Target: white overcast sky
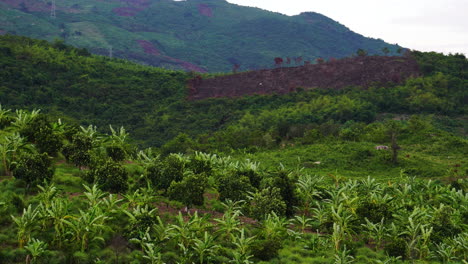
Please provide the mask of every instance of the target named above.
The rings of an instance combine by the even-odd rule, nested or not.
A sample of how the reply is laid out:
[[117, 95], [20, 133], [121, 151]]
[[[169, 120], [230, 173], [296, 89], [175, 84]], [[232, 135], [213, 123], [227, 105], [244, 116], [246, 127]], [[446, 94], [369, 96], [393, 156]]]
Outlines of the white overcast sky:
[[354, 31], [367, 37], [380, 38], [389, 43], [397, 43], [403, 47], [423, 51], [434, 51], [448, 53], [463, 53], [468, 56], [468, 0], [227, 0], [228, 2], [240, 5], [256, 7], [289, 15], [296, 15], [302, 12], [311, 11], [318, 12], [339, 22]]

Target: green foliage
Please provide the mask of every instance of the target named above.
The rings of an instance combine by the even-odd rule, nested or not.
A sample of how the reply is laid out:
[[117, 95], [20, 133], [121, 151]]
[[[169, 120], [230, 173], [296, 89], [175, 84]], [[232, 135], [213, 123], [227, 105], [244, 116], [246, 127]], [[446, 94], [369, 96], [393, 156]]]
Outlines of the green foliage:
[[227, 174], [218, 177], [217, 180], [218, 190], [220, 195], [219, 198], [222, 201], [230, 200], [235, 201], [247, 200], [248, 193], [254, 191], [254, 187], [250, 183], [249, 178], [245, 176], [236, 177], [236, 174]]
[[117, 163], [111, 159], [101, 161], [98, 165], [87, 172], [87, 178], [90, 179], [97, 184], [104, 190], [107, 191], [117, 193], [125, 192], [128, 188], [128, 173], [125, 168], [121, 164]]
[[295, 189], [295, 183], [294, 179], [291, 179], [291, 173], [283, 168], [281, 168], [271, 174], [266, 176], [262, 181], [260, 186], [262, 189], [271, 188], [276, 188], [280, 190], [281, 199], [286, 205], [286, 210], [285, 212], [286, 216], [291, 217], [294, 213], [294, 207], [298, 204], [298, 200], [296, 196]]
[[[234, 5], [225, 1], [210, 1], [203, 3], [184, 1], [177, 3], [170, 1], [145, 2], [144, 9], [138, 4], [127, 5], [118, 2], [106, 3], [99, 3], [89, 0], [84, 0], [79, 3], [64, 1], [56, 8], [66, 10], [51, 21], [48, 12], [32, 12], [27, 10], [32, 6], [27, 3], [22, 3], [19, 8], [3, 9], [2, 15], [11, 22], [3, 27], [4, 31], [17, 35], [21, 35], [53, 41], [52, 47], [58, 50], [88, 57], [90, 51], [108, 56], [110, 46], [115, 57], [128, 59], [151, 65], [174, 69], [195, 70], [199, 68], [206, 69], [211, 72], [230, 72], [236, 63], [243, 70], [272, 67], [274, 57], [289, 57], [293, 62], [286, 66], [293, 66], [303, 62], [294, 63], [294, 58], [300, 57], [307, 61], [313, 61], [317, 58], [339, 58], [353, 54], [359, 48], [364, 48], [371, 54], [380, 54], [383, 47], [388, 48], [395, 55], [399, 46], [388, 44], [379, 39], [366, 38], [351, 31], [339, 23], [318, 13], [310, 12], [290, 17], [260, 9]], [[2, 47], [0, 55], [12, 52], [8, 47]], [[31, 7], [47, 9], [46, 2]], [[127, 26], [130, 18], [133, 22], [131, 27]], [[26, 50], [22, 56], [31, 56]], [[64, 43], [71, 45], [79, 48], [71, 48]], [[182, 18], [185, 23], [179, 23]]]
[[45, 181], [50, 181], [54, 173], [54, 169], [52, 168], [52, 164], [50, 159], [46, 153], [40, 154], [32, 153], [34, 154], [23, 154], [13, 166], [12, 172], [14, 177], [18, 179], [24, 180], [29, 186], [34, 186]]
[[73, 135], [71, 143], [65, 146], [62, 152], [67, 159], [69, 161], [80, 168], [84, 166], [89, 166], [91, 163], [91, 151], [93, 147], [92, 139], [86, 135], [81, 133], [76, 133], [78, 134]]
[[204, 201], [203, 195], [208, 184], [207, 177], [203, 174], [198, 174], [188, 173], [180, 182], [172, 181], [167, 192], [169, 198], [174, 200], [179, 201], [188, 206], [197, 205], [203, 205]]
[[274, 187], [268, 187], [262, 190], [255, 193], [252, 198], [250, 202], [251, 206], [250, 211], [251, 216], [256, 219], [263, 219], [269, 214], [273, 212], [278, 215], [282, 216], [286, 214], [287, 206], [281, 195], [281, 189]]

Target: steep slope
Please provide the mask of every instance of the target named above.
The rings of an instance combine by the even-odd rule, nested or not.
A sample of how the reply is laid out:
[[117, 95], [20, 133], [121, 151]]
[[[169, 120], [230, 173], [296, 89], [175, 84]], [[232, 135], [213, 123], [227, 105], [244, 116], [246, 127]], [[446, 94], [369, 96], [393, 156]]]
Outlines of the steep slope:
[[382, 54], [382, 48], [387, 47], [393, 54], [398, 50], [398, 46], [390, 45], [381, 40], [366, 38], [349, 30], [344, 26], [322, 15], [310, 12], [291, 17], [259, 9], [234, 5], [222, 0], [192, 0], [184, 1], [162, 0], [70, 0], [56, 1], [56, 18], [51, 18], [52, 2], [47, 0], [0, 0], [0, 33], [9, 33], [47, 40], [64, 39], [67, 44], [86, 48], [96, 54], [109, 55], [112, 48], [112, 55], [146, 64], [174, 69], [204, 72], [230, 71], [235, 64], [240, 65], [241, 70], [268, 68], [272, 66], [274, 57], [300, 58], [304, 61], [312, 61], [320, 57], [325, 59], [346, 57], [361, 49], [367, 50], [369, 54]]
[[416, 77], [420, 75], [418, 64], [414, 58], [410, 57], [395, 57], [375, 56], [371, 57], [364, 56], [360, 57], [348, 58], [312, 65], [308, 65], [296, 67], [279, 68], [271, 70], [252, 71], [231, 75], [222, 76], [213, 78], [201, 79], [200, 77], [192, 79], [190, 83], [191, 92], [190, 97], [193, 99], [200, 99], [212, 97], [221, 97], [225, 96], [236, 97], [257, 94], [271, 94], [276, 93], [283, 94], [293, 92], [300, 88], [327, 88], [340, 89], [351, 86], [367, 88], [372, 85], [401, 84], [410, 77]]

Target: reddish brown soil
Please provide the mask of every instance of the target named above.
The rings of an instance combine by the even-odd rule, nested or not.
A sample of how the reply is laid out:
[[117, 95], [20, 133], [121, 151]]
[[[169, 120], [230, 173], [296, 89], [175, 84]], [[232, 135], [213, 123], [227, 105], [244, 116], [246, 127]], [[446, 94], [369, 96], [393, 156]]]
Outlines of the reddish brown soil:
[[205, 79], [198, 77], [189, 81], [190, 94], [189, 98], [193, 100], [216, 97], [238, 97], [246, 95], [261, 94], [283, 94], [296, 91], [296, 89], [301, 87], [307, 89], [316, 88], [339, 89], [351, 86], [356, 86], [367, 88], [373, 85], [399, 84], [404, 82], [407, 78], [420, 75], [418, 64], [412, 57], [405, 57], [366, 56], [336, 60], [320, 64], [308, 65], [296, 67], [271, 69], [247, 72], [237, 74]]
[[199, 4], [198, 6], [198, 10], [200, 14], [204, 16], [211, 17], [213, 16], [213, 11], [211, 7], [209, 5], [205, 4]]
[[151, 42], [144, 40], [137, 40], [138, 44], [143, 48], [145, 53], [155, 55], [161, 55], [161, 54], [158, 49], [154, 47], [154, 46]]
[[113, 9], [112, 11], [116, 14], [120, 16], [134, 16], [140, 12], [141, 11], [142, 11], [150, 5], [150, 0], [118, 0], [119, 2], [123, 2], [127, 4], [129, 6], [125, 7], [118, 7]]

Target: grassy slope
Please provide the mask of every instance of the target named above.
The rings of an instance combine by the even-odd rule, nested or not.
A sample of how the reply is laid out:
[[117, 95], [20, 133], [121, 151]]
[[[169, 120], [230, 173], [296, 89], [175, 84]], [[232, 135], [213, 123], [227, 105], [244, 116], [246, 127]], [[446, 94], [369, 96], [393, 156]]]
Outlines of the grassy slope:
[[[167, 62], [163, 55], [190, 62], [211, 71], [230, 71], [234, 62], [241, 64], [241, 69], [253, 69], [272, 66], [274, 57], [294, 57], [303, 56], [304, 60], [313, 60], [318, 57], [329, 58], [333, 57], [338, 58], [348, 56], [354, 53], [360, 48], [367, 50], [371, 54], [381, 53], [382, 47], [388, 47], [394, 53], [397, 47], [378, 40], [366, 38], [349, 30], [344, 26], [320, 14], [308, 13], [291, 17], [259, 9], [239, 6], [222, 1], [204, 1], [194, 0], [178, 2], [170, 0], [148, 1], [149, 5], [141, 8], [141, 5], [129, 4], [117, 1], [92, 1], [88, 0], [76, 1], [66, 0], [57, 3], [57, 20], [50, 19], [46, 1], [41, 2], [45, 11], [11, 9], [10, 5], [0, 2], [0, 11], [2, 15], [0, 22], [0, 30], [50, 41], [58, 37], [65, 39], [66, 43], [79, 47], [84, 47], [94, 52], [107, 55], [109, 47], [113, 47], [114, 54], [119, 57], [170, 68], [182, 68], [178, 63]], [[136, 40], [148, 40], [163, 54], [159, 57], [145, 53]], [[142, 9], [132, 16], [119, 16], [112, 10], [123, 7]], [[204, 5], [211, 10], [212, 17], [202, 15], [199, 11], [199, 5]]]

